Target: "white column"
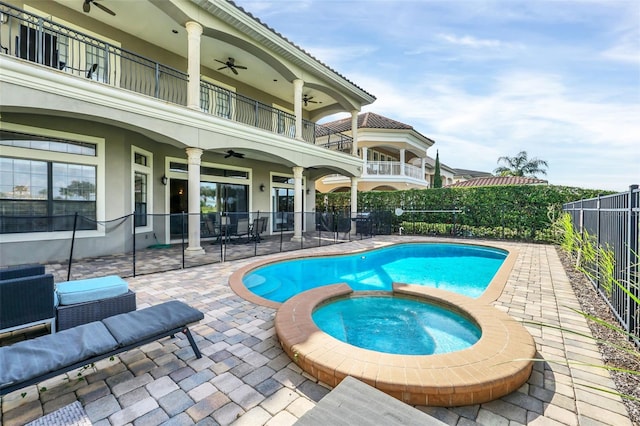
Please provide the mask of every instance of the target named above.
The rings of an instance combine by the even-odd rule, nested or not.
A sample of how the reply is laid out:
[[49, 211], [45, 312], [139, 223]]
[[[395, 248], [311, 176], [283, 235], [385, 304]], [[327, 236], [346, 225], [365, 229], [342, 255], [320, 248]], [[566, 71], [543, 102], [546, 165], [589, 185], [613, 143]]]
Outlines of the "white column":
[[351, 177], [351, 197], [350, 202], [351, 200], [351, 229], [350, 234], [355, 235], [356, 233], [356, 218], [358, 210], [357, 199], [358, 177]]
[[185, 149], [188, 157], [188, 246], [185, 251], [186, 254], [204, 254], [204, 251], [200, 244], [200, 167], [201, 163], [202, 149], [189, 147]]
[[296, 79], [293, 81], [294, 87], [294, 104], [295, 126], [295, 138], [299, 140], [303, 140], [302, 133], [302, 105], [303, 91], [304, 81], [300, 79]]
[[353, 142], [352, 151], [352, 155], [357, 156], [358, 154], [358, 111], [354, 109], [351, 113], [351, 126]]
[[304, 168], [297, 166], [293, 167], [294, 179], [294, 235], [292, 238], [293, 241], [298, 241], [302, 240], [302, 228], [303, 222], [302, 201], [302, 177]]
[[187, 106], [190, 108], [200, 110], [200, 58], [201, 54], [200, 49], [201, 35], [203, 31], [203, 27], [196, 22], [190, 21], [185, 24], [188, 35], [188, 77], [189, 75], [187, 94]]
[[368, 165], [367, 167], [368, 159], [368, 148], [365, 146], [364, 146], [360, 149], [362, 150], [363, 168], [362, 175], [364, 176], [368, 174]]
[[400, 150], [400, 173], [401, 175], [405, 175], [405, 149], [403, 148], [401, 149]]
[[426, 180], [425, 169], [426, 158], [424, 157], [422, 157], [421, 160], [421, 176], [423, 180]]

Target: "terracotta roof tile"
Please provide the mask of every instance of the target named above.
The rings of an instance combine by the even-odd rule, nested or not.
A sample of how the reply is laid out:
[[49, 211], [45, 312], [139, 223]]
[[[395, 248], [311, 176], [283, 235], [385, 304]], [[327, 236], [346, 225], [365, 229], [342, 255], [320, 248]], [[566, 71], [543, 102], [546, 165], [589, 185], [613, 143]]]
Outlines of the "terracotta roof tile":
[[[390, 129], [395, 130], [413, 130], [413, 127], [404, 123], [370, 112], [366, 112], [358, 115], [358, 128]], [[322, 125], [330, 128], [335, 131], [342, 132], [351, 130], [351, 117], [326, 123]]]
[[491, 176], [489, 177], [479, 177], [449, 185], [446, 187], [473, 187], [488, 186], [513, 185], [548, 184], [546, 180], [531, 177], [513, 176]]

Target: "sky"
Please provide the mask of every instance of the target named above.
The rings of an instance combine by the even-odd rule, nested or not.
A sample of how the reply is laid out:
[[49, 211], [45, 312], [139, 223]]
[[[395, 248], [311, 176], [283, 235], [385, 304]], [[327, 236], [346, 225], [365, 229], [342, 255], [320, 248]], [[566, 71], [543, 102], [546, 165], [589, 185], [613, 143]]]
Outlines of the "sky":
[[499, 166], [498, 157], [512, 157], [525, 150], [529, 157], [548, 161], [547, 175], [537, 175], [553, 184], [624, 192], [632, 184], [640, 184], [640, 0], [394, 0], [235, 0], [237, 4], [300, 47], [377, 98], [373, 104], [363, 107], [362, 112], [373, 112], [407, 124], [436, 142], [427, 152], [433, 158], [438, 150], [442, 163], [454, 168], [492, 172]]

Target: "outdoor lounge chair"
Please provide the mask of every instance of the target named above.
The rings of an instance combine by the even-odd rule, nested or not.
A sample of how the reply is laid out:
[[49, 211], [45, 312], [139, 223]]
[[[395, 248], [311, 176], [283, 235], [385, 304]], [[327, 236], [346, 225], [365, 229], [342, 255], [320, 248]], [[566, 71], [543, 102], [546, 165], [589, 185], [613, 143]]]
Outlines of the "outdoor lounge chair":
[[55, 332], [56, 311], [54, 304], [54, 277], [50, 274], [45, 274], [44, 266], [29, 264], [0, 269], [0, 332], [7, 332], [35, 325], [50, 323], [51, 333]]
[[105, 358], [180, 332], [185, 334], [197, 358], [202, 356], [188, 328], [190, 324], [198, 322], [204, 318], [203, 313], [179, 301], [170, 301], [155, 306], [114, 316], [51, 334], [19, 342], [9, 346], [0, 347], [0, 396], [95, 362]]

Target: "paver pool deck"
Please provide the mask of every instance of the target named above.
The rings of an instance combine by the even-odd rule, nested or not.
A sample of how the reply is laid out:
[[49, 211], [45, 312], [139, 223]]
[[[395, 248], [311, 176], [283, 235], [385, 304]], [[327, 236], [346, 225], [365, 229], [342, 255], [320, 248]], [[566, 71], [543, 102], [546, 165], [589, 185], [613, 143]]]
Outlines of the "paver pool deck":
[[[238, 296], [229, 288], [228, 278], [236, 270], [257, 260], [252, 258], [126, 279], [136, 293], [139, 308], [174, 299], [182, 300], [203, 312], [206, 318], [191, 329], [204, 356], [197, 360], [182, 335], [164, 339], [100, 362], [82, 374], [83, 380], [61, 376], [3, 397], [1, 423], [7, 426], [23, 424], [79, 400], [94, 425], [188, 425], [192, 424], [291, 425], [331, 390], [302, 371], [284, 352], [277, 340], [274, 324], [275, 309], [252, 303]], [[594, 390], [588, 386], [616, 390], [608, 372], [588, 365], [601, 364], [600, 352], [593, 341], [558, 329], [527, 323], [525, 327], [534, 338], [541, 362], [536, 362], [529, 380], [516, 391], [492, 402], [454, 408], [415, 406], [420, 410], [450, 425], [518, 425], [632, 425], [620, 397]], [[570, 328], [591, 335], [584, 317], [570, 310], [579, 306], [554, 246], [501, 242], [499, 246], [517, 248], [518, 255], [503, 291], [493, 305], [516, 319]], [[448, 239], [379, 236], [371, 239], [305, 250], [305, 253], [349, 252], [405, 241], [457, 241]], [[66, 273], [63, 266], [55, 272], [61, 282]], [[491, 241], [460, 240], [465, 243], [493, 244]], [[274, 254], [259, 259], [280, 258], [285, 254]], [[565, 359], [576, 363], [567, 365]]]

